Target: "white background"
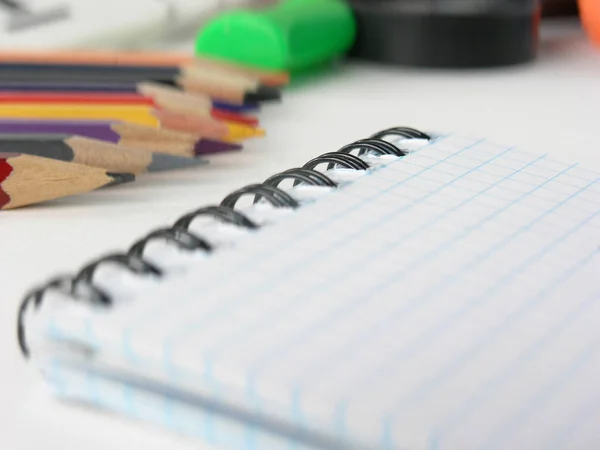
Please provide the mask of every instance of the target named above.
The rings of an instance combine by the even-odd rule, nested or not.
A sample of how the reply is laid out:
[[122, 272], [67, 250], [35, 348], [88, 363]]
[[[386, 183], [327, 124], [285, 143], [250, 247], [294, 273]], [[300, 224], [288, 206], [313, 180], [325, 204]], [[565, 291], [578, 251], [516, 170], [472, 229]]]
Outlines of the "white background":
[[[427, 71], [348, 64], [287, 91], [283, 103], [265, 107], [260, 117], [269, 136], [249, 143], [243, 152], [212, 159], [209, 166], [168, 174], [145, 176], [135, 184], [0, 214], [0, 434], [3, 448], [14, 450], [49, 448], [94, 450], [107, 448], [188, 449], [199, 447], [161, 432], [92, 411], [60, 405], [41, 390], [35, 369], [25, 364], [18, 353], [15, 328], [17, 306], [27, 289], [53, 275], [74, 270], [90, 259], [108, 251], [123, 249], [153, 227], [169, 224], [182, 214], [201, 205], [219, 202], [227, 193], [248, 183], [260, 182], [276, 172], [299, 165], [320, 153], [336, 150], [343, 145], [389, 126], [404, 125], [429, 130], [452, 131], [491, 138], [505, 144], [518, 144], [528, 150], [552, 154], [563, 159], [579, 161], [600, 170], [600, 49], [593, 49], [575, 22], [559, 22], [545, 25], [539, 59], [534, 64], [502, 69], [470, 71]], [[176, 43], [173, 48], [189, 48]]]

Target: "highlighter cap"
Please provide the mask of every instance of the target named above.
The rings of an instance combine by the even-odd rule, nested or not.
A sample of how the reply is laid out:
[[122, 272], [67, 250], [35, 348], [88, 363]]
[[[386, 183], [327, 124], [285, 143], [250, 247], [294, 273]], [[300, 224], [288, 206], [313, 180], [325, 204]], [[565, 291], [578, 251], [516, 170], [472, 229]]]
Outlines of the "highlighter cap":
[[216, 17], [207, 23], [198, 33], [195, 49], [196, 53], [269, 70], [300, 71], [321, 65], [346, 52], [351, 46], [355, 37], [355, 24], [351, 10], [344, 0], [287, 0], [269, 8], [258, 10], [235, 10]]

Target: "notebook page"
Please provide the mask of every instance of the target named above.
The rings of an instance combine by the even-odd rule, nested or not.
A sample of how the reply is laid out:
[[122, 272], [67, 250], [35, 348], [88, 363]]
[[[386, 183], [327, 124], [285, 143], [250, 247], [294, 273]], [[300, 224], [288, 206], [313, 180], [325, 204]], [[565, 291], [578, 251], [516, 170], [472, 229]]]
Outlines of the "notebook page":
[[134, 365], [163, 370], [169, 383], [197, 389], [251, 411], [273, 415], [289, 423], [372, 448], [397, 449], [594, 449], [600, 440], [597, 427], [600, 365], [600, 281], [600, 176], [577, 166], [490, 142], [453, 135], [437, 139], [432, 144], [358, 180], [351, 185], [299, 210], [292, 217], [242, 243], [234, 250], [216, 254], [185, 276], [164, 283], [153, 292], [107, 314], [91, 312], [83, 328], [66, 314], [53, 318], [53, 333], [76, 336], [125, 357]]

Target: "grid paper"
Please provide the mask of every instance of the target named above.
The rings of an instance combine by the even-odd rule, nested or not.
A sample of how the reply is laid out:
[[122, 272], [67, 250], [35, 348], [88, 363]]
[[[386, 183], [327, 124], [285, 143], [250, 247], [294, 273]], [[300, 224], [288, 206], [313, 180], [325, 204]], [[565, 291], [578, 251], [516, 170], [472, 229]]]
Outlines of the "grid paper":
[[492, 449], [591, 449], [600, 447], [600, 402], [600, 338], [600, 176], [582, 168], [486, 141], [451, 135], [365, 176], [337, 192], [301, 209], [289, 219], [241, 243], [235, 250], [217, 253], [202, 265], [108, 315], [91, 311], [85, 322], [63, 313], [51, 321], [51, 335], [75, 337], [185, 390], [195, 390], [248, 411], [264, 414], [344, 442], [358, 443], [366, 448], [447, 450]]

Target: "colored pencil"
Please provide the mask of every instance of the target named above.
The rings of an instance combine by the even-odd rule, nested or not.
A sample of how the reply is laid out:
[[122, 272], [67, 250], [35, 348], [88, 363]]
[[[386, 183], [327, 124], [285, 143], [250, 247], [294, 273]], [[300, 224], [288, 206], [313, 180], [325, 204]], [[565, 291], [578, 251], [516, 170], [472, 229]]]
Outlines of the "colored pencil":
[[[174, 107], [171, 99], [165, 98], [163, 95], [155, 97], [149, 95], [130, 93], [102, 93], [98, 92], [94, 93], [60, 92], [0, 92], [0, 104], [6, 103], [23, 104], [33, 103], [44, 104], [49, 104], [58, 103], [110, 105], [144, 105], [158, 107], [180, 109], [180, 104], [175, 100]], [[201, 107], [204, 109], [198, 109], [198, 112], [205, 112], [214, 119], [240, 123], [252, 126], [258, 126], [259, 122], [256, 117], [241, 114], [215, 108], [210, 105]]]
[[243, 75], [233, 74], [220, 74], [218, 69], [210, 69], [202, 68], [191, 65], [186, 67], [182, 74], [174, 78], [175, 82], [186, 91], [193, 93], [204, 93], [214, 98], [229, 102], [234, 104], [257, 103], [281, 99], [281, 92], [274, 88], [267, 86], [261, 84], [257, 81], [250, 80]]
[[0, 153], [14, 152], [91, 166], [115, 172], [139, 173], [163, 171], [177, 169], [204, 164], [203, 160], [152, 152], [137, 148], [126, 147], [89, 138], [71, 135], [43, 135], [39, 134], [21, 135], [6, 135], [0, 135]]
[[[145, 105], [97, 105], [75, 104], [18, 104], [6, 103], [0, 105], [0, 118], [9, 119], [48, 119], [124, 121], [140, 125], [170, 129], [169, 122], [163, 123], [163, 118], [169, 117], [171, 113], [167, 111], [153, 109]], [[236, 141], [264, 135], [264, 130], [236, 123], [218, 121], [208, 117], [194, 116], [194, 124], [198, 127], [193, 131], [189, 130], [199, 136], [217, 140]]]
[[[203, 127], [205, 126], [200, 118], [193, 116], [174, 113], [162, 110], [157, 110], [154, 114], [159, 120], [162, 126], [167, 129], [195, 134], [198, 133], [202, 134]], [[259, 128], [254, 128], [254, 135], [249, 137], [259, 137], [264, 136], [265, 132]], [[234, 139], [228, 139], [228, 141], [237, 141]]]
[[205, 56], [197, 55], [186, 63], [202, 68], [225, 70], [237, 74], [241, 74], [257, 78], [263, 84], [271, 86], [284, 86], [290, 83], [290, 75], [288, 72], [280, 71], [268, 71], [264, 69], [243, 65], [228, 61], [210, 58]]
[[289, 74], [285, 72], [268, 71], [221, 60], [186, 54], [175, 54], [168, 52], [156, 52], [98, 51], [72, 51], [0, 50], [0, 61], [5, 63], [38, 64], [52, 63], [57, 64], [114, 65], [139, 66], [178, 66], [192, 64], [200, 67], [223, 70], [230, 73], [243, 74], [257, 78], [264, 84], [275, 86], [281, 86], [289, 83]]
[[158, 127], [160, 123], [152, 114], [150, 109], [144, 105], [94, 105], [90, 106], [86, 104], [19, 104], [5, 103], [0, 105], [0, 117], [7, 118], [70, 119], [116, 120], [126, 120], [138, 124]]
[[91, 191], [107, 186], [130, 182], [136, 180], [133, 174], [111, 173], [99, 168], [84, 165], [68, 163], [52, 159], [11, 152], [0, 154], [0, 210], [6, 210]]
[[[253, 126], [258, 126], [258, 120], [256, 117], [248, 116], [220, 109], [214, 107], [213, 102], [210, 97], [204, 94], [191, 94], [176, 88], [163, 84], [151, 82], [140, 82], [137, 87], [138, 93], [142, 96], [151, 98], [156, 106], [160, 108], [182, 113], [195, 114], [208, 114], [212, 112], [213, 117], [228, 121], [243, 123]], [[217, 116], [214, 115], [217, 110]]]
[[180, 68], [153, 66], [117, 66], [41, 64], [22, 64], [0, 63], [0, 80], [13, 81], [34, 81], [95, 82], [133, 83], [144, 81], [152, 81], [181, 86], [186, 90], [204, 93], [214, 98], [237, 104], [252, 103], [259, 103], [267, 101], [280, 100], [281, 94], [278, 88], [262, 85], [258, 80], [242, 75], [226, 73], [217, 69], [210, 69], [200, 68], [192, 65]]
[[217, 99], [212, 99], [213, 106], [221, 110], [244, 113], [249, 112], [255, 112], [260, 109], [260, 105], [256, 103], [246, 103], [242, 105], [225, 102], [221, 101]]
[[[0, 80], [0, 92], [60, 92], [64, 93], [69, 92], [102, 93], [138, 93], [138, 83], [91, 82], [82, 83], [80, 82], [56, 81], [18, 81], [20, 80], [6, 81]], [[216, 99], [212, 99], [213, 106], [218, 109], [222, 110], [238, 112], [253, 112], [259, 110], [259, 105], [255, 103], [247, 103], [242, 105], [225, 102]]]
[[0, 134], [43, 134], [71, 134], [114, 143], [125, 146], [188, 157], [192, 157], [236, 150], [240, 150], [242, 146], [238, 144], [212, 140], [198, 137], [192, 134], [138, 125], [125, 122], [89, 121], [16, 120], [0, 120]]

